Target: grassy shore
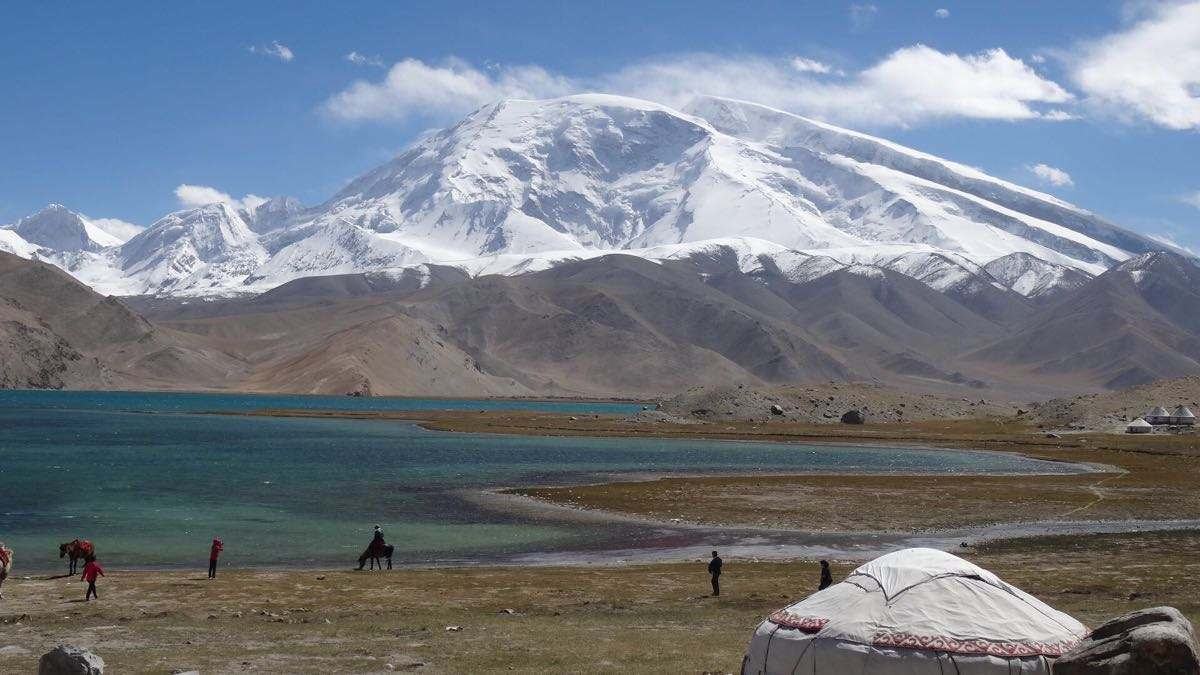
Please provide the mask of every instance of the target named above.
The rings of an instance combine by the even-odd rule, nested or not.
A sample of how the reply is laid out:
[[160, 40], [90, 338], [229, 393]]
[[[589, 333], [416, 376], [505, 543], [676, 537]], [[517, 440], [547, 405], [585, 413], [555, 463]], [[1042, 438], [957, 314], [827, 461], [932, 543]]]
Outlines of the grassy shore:
[[[10, 578], [0, 605], [0, 672], [33, 670], [38, 655], [64, 640], [96, 649], [117, 672], [163, 672], [192, 668], [207, 672], [514, 672], [734, 672], [754, 625], [771, 611], [812, 592], [817, 575], [816, 564], [728, 560], [722, 598], [708, 598], [704, 561], [646, 566], [412, 569], [378, 573], [339, 571], [223, 571], [215, 582], [196, 572], [113, 572], [100, 583], [101, 602], [83, 604], [83, 585], [65, 578]], [[809, 442], [882, 443], [1011, 451], [1048, 459], [1100, 463], [1116, 467], [1102, 474], [1027, 477], [830, 476], [681, 477], [604, 485], [517, 490], [528, 497], [576, 507], [700, 523], [849, 531], [865, 529], [907, 531], [1048, 519], [1200, 519], [1200, 451], [1195, 437], [1072, 435], [1052, 439], [1009, 419], [859, 427], [740, 423], [716, 425], [646, 424], [613, 418], [523, 413], [289, 413], [284, 414], [410, 420], [448, 431], [530, 434], [693, 437]], [[1183, 531], [1007, 540], [958, 552], [1057, 607], [1093, 624], [1130, 609], [1170, 603], [1200, 622], [1200, 596], [1192, 585], [1200, 570], [1200, 532]], [[844, 575], [855, 563], [835, 563], [835, 578]]]
[[[198, 572], [113, 572], [100, 583], [101, 601], [83, 604], [83, 585], [65, 578], [9, 579], [0, 606], [0, 668], [1, 672], [33, 672], [39, 655], [63, 640], [95, 649], [115, 672], [163, 672], [192, 668], [205, 672], [383, 672], [390, 669], [414, 672], [735, 672], [752, 629], [767, 613], [811, 592], [819, 572], [815, 563], [760, 563], [730, 560], [719, 600], [708, 596], [703, 562], [651, 566], [427, 569], [384, 572], [316, 571], [224, 571], [211, 583]], [[1178, 532], [1016, 540], [966, 551], [964, 555], [1088, 624], [1134, 608], [1170, 603], [1200, 621], [1200, 596], [1190, 584], [1200, 573], [1200, 533]], [[853, 565], [834, 564], [835, 578], [843, 576]]]

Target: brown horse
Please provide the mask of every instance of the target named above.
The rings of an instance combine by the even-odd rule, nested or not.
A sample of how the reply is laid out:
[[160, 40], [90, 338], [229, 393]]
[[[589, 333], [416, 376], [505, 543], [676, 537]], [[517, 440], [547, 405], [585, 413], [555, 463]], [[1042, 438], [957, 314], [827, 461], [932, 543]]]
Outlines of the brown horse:
[[73, 576], [77, 571], [77, 561], [95, 554], [94, 546], [90, 541], [86, 540], [74, 539], [73, 541], [61, 544], [59, 548], [60, 554], [60, 558], [69, 557], [69, 574]]
[[[13, 551], [9, 548], [5, 546], [3, 542], [0, 542], [0, 589], [2, 589], [3, 583], [10, 573], [13, 559]], [[1, 592], [0, 594], [0, 599], [4, 598]]]

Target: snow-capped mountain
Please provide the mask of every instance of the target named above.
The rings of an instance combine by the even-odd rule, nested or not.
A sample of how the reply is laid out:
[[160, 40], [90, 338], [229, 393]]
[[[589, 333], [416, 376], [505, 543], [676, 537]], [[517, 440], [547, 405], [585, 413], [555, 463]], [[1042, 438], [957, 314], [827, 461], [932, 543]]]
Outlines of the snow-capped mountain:
[[91, 221], [59, 204], [51, 204], [36, 213], [23, 218], [10, 228], [25, 241], [35, 246], [61, 252], [74, 251], [90, 251], [94, 252], [122, 244], [122, 240], [95, 225]]
[[[102, 239], [71, 223], [40, 219], [35, 242], [14, 228], [24, 242], [57, 252], [82, 251], [90, 255], [70, 259], [45, 256], [105, 293], [195, 295], [260, 292], [299, 277], [397, 269], [424, 264], [453, 265], [471, 273], [517, 274], [620, 251], [658, 261], [703, 254], [718, 246], [735, 254], [747, 270], [768, 268], [798, 282], [852, 266], [876, 266], [912, 276], [943, 292], [980, 292], [987, 286], [1031, 297], [1100, 273], [1134, 255], [1162, 247], [1056, 198], [990, 177], [978, 171], [882, 140], [755, 104], [703, 97], [681, 111], [637, 99], [591, 94], [539, 101], [507, 100], [482, 107], [454, 126], [420, 140], [391, 161], [353, 181], [324, 204], [308, 209], [288, 197], [271, 200], [249, 211], [221, 203], [167, 215], [126, 243]], [[0, 246], [19, 252], [21, 242], [0, 239]]]

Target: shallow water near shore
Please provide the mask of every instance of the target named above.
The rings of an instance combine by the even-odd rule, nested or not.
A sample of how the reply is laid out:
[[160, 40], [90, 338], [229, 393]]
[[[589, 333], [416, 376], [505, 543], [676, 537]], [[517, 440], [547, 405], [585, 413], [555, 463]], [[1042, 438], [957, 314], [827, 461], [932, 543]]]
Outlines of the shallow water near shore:
[[1003, 454], [870, 446], [860, 447], [652, 438], [535, 437], [434, 432], [406, 422], [213, 414], [273, 409], [336, 410], [463, 410], [515, 408], [553, 412], [622, 414], [639, 408], [635, 404], [549, 401], [486, 401], [196, 394], [0, 391], [0, 539], [16, 549], [21, 570], [57, 570], [57, 544], [76, 537], [93, 539], [103, 562], [111, 566], [146, 567], [203, 565], [211, 537], [221, 537], [226, 544], [222, 563], [237, 566], [338, 566], [352, 563], [369, 539], [372, 525], [380, 522], [396, 551], [396, 563], [441, 563], [522, 560], [525, 556], [642, 548], [674, 549], [714, 541], [713, 532], [627, 523], [602, 523], [501, 509], [463, 493], [506, 486], [586, 482], [626, 474], [796, 472], [1069, 473], [1082, 467]]

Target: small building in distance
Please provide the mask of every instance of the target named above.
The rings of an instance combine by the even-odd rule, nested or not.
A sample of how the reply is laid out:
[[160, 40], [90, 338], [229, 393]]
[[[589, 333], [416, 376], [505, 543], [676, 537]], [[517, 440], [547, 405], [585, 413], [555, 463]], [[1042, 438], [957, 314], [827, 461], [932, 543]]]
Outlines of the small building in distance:
[[1171, 424], [1171, 416], [1165, 408], [1160, 406], [1152, 409], [1143, 416], [1144, 420], [1151, 425], [1167, 425]]
[[1196, 416], [1186, 405], [1180, 405], [1171, 412], [1169, 424], [1173, 425], [1188, 426], [1194, 426], [1196, 422]]
[[1151, 433], [1154, 427], [1143, 418], [1138, 418], [1129, 424], [1126, 429], [1126, 433], [1134, 434], [1143, 433]]

